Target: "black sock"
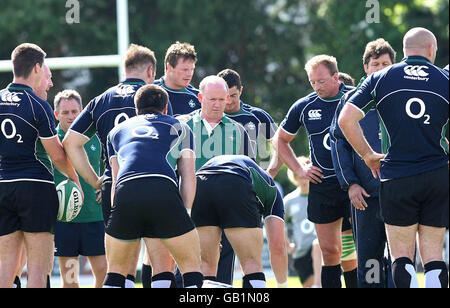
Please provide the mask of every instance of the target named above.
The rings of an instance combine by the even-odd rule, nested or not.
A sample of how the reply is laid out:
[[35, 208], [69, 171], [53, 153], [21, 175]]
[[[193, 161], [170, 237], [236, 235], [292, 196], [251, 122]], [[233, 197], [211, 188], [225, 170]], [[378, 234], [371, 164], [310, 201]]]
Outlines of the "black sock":
[[141, 278], [143, 286], [143, 288], [151, 288], [152, 278], [152, 267], [149, 265], [143, 264], [142, 267]]
[[170, 272], [164, 272], [154, 276], [151, 278], [152, 282], [152, 288], [177, 288], [174, 273]]
[[322, 287], [325, 288], [342, 288], [341, 278], [342, 272], [340, 264], [335, 266], [323, 266], [322, 269], [321, 277], [322, 281]]
[[448, 275], [448, 271], [445, 262], [441, 261], [433, 261], [424, 265], [425, 273], [425, 288], [448, 288], [448, 282], [449, 284]]
[[266, 282], [264, 273], [260, 272], [249, 274], [243, 277], [243, 288], [265, 288], [266, 286]]
[[216, 276], [206, 276], [205, 275], [204, 280], [214, 281], [215, 283], [217, 280]]
[[14, 282], [14, 288], [16, 288], [20, 289], [21, 287], [21, 281], [19, 277], [17, 276], [16, 275]]
[[47, 275], [47, 281], [46, 288], [51, 288], [50, 277], [50, 275]]
[[357, 279], [357, 269], [354, 269], [354, 270], [347, 272], [345, 272], [343, 273], [345, 282], [346, 288], [358, 288]]
[[415, 271], [414, 264], [409, 258], [403, 257], [395, 260], [392, 266], [392, 272], [395, 288], [418, 288], [418, 284], [417, 275]]
[[200, 272], [190, 272], [183, 275], [184, 287], [185, 288], [202, 288], [204, 277]]
[[108, 273], [104, 282], [103, 287], [106, 288], [125, 288], [125, 283], [126, 277], [120, 274], [114, 273]]

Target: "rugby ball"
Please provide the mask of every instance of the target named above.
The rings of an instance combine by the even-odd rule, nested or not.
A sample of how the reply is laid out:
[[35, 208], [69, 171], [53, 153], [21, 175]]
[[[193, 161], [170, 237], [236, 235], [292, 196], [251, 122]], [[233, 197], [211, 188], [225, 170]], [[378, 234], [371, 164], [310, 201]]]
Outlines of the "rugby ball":
[[83, 203], [81, 190], [76, 183], [70, 180], [66, 180], [57, 185], [56, 189], [59, 201], [59, 207], [57, 219], [62, 222], [69, 222], [75, 219], [80, 212], [82, 208]]

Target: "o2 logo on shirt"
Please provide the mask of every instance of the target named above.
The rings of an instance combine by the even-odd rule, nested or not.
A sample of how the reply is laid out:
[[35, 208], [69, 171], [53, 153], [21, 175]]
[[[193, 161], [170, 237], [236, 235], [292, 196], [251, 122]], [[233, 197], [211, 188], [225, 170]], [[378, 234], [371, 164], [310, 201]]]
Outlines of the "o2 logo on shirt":
[[153, 139], [159, 139], [159, 135], [157, 131], [152, 127], [148, 126], [139, 126], [134, 129], [133, 128], [132, 135], [135, 137], [140, 138], [144, 138], [149, 137]]
[[[19, 144], [23, 143], [22, 136], [23, 135], [17, 134], [17, 130], [15, 125], [13, 121], [12, 120], [7, 118], [8, 119], [3, 120], [3, 121], [0, 125], [0, 130], [7, 140], [8, 139], [13, 139], [17, 137], [17, 143]], [[6, 128], [8, 127], [9, 129]]]
[[[426, 106], [423, 100], [419, 98], [411, 98], [406, 104], [406, 112], [408, 116], [414, 119], [421, 119], [425, 118], [424, 123], [424, 124], [429, 125], [431, 124], [430, 121], [431, 118], [430, 115], [426, 114]], [[413, 104], [419, 104], [420, 108], [420, 110], [417, 114], [412, 111], [412, 108]]]

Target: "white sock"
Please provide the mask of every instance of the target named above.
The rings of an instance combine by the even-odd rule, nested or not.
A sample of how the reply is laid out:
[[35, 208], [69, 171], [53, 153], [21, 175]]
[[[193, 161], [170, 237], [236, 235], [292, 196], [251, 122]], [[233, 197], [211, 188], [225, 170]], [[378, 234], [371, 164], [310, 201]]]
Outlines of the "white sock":
[[155, 281], [152, 281], [152, 285], [151, 283], [152, 288], [170, 288], [172, 281], [170, 280], [159, 280]]
[[277, 288], [288, 288], [288, 281], [287, 281], [283, 283], [278, 283], [277, 281]]
[[125, 282], [125, 288], [135, 288], [135, 284], [132, 280], [126, 279]]
[[266, 288], [266, 281], [262, 280], [249, 280], [249, 282], [252, 286], [254, 288]]
[[425, 288], [442, 288], [440, 278], [439, 280], [439, 276], [442, 272], [442, 270], [434, 270], [427, 272], [425, 275]]
[[419, 284], [417, 274], [413, 265], [407, 264], [405, 266], [406, 271], [411, 275], [411, 279], [410, 288], [419, 288]]

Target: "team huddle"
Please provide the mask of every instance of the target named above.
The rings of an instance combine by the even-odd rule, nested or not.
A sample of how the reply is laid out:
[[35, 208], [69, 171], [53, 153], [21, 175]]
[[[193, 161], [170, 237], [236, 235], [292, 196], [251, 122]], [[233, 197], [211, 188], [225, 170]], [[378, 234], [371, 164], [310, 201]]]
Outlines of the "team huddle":
[[[141, 277], [144, 288], [178, 288], [226, 287], [233, 285], [235, 253], [243, 271], [243, 288], [266, 288], [262, 259], [264, 227], [267, 235], [271, 265], [278, 287], [288, 287], [288, 246], [285, 219], [303, 213], [312, 224], [318, 240], [314, 250], [311, 241], [294, 230], [293, 235], [301, 238], [294, 246], [310, 245], [295, 255], [300, 278], [305, 286], [319, 286], [310, 279], [315, 274], [323, 288], [342, 288], [342, 273], [347, 288], [413, 288], [419, 286], [415, 268], [416, 237], [425, 272], [425, 287], [448, 288], [448, 270], [443, 258], [444, 237], [448, 224], [448, 124], [449, 70], [436, 67], [437, 39], [427, 28], [413, 28], [404, 37], [404, 59], [396, 64], [396, 53], [387, 41], [380, 39], [367, 44], [363, 59], [366, 75], [357, 87], [342, 78], [336, 58], [326, 55], [315, 56], [308, 61], [305, 68], [314, 92], [294, 103], [279, 128], [267, 111], [242, 103], [243, 88], [239, 73], [228, 69], [202, 79], [198, 89], [191, 85], [197, 59], [194, 45], [176, 42], [168, 48], [164, 61], [165, 75], [156, 81], [156, 56], [149, 48], [132, 44], [125, 56], [125, 80], [90, 101], [83, 110], [82, 97], [74, 90], [64, 90], [55, 97], [52, 109], [46, 94], [53, 85], [51, 72], [45, 61], [46, 54], [38, 45], [20, 44], [12, 53], [14, 81], [0, 92], [0, 287], [20, 287], [20, 275], [27, 264], [27, 287], [49, 287], [54, 255], [59, 258], [63, 287], [79, 287], [77, 278], [70, 274], [80, 255], [88, 257], [95, 280], [95, 287], [116, 288], [134, 287], [141, 248], [145, 250]], [[56, 186], [69, 178], [83, 191], [83, 208], [71, 222], [57, 220], [59, 203]], [[274, 179], [283, 164], [287, 165], [300, 190], [284, 199]], [[310, 158], [297, 158], [290, 144], [302, 126], [306, 129], [310, 148]], [[271, 145], [274, 150], [268, 167], [261, 163]], [[366, 265], [378, 262], [376, 279], [370, 279], [373, 268]], [[313, 269], [312, 260], [320, 258], [318, 272]], [[388, 246], [389, 259], [383, 254]]]

